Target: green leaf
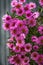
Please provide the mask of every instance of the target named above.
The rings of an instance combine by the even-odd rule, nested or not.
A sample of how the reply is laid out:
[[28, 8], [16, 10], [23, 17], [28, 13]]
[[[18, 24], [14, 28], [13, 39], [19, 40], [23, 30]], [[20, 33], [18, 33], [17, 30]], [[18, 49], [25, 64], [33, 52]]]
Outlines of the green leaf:
[[7, 14], [10, 15], [8, 11], [7, 10]]

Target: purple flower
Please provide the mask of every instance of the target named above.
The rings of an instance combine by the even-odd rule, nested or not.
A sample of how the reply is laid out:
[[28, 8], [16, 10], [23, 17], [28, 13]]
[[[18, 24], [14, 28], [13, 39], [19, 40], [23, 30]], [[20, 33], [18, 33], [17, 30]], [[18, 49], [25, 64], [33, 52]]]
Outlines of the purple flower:
[[29, 57], [25, 57], [23, 61], [23, 64], [27, 64], [28, 65], [28, 64], [30, 61]]
[[2, 18], [3, 22], [9, 22], [11, 20], [11, 16], [7, 14], [5, 14]]
[[17, 40], [16, 46], [17, 45], [21, 46], [20, 47], [24, 45], [25, 43], [24, 39], [21, 37], [17, 37], [16, 41]]
[[22, 65], [23, 63], [20, 57], [21, 56], [17, 56], [16, 63], [18, 65]]
[[30, 65], [29, 62], [28, 64], [24, 64], [26, 65]]
[[16, 9], [14, 8], [15, 7], [11, 8], [10, 12], [11, 10], [11, 13], [13, 13], [15, 12], [16, 14]]
[[14, 18], [12, 20], [11, 18], [10, 29], [12, 29], [13, 27], [17, 27], [17, 23], [18, 19]]
[[36, 61], [38, 64], [43, 65], [43, 55], [41, 54], [40, 54], [37, 59]]
[[20, 2], [16, 4], [15, 8], [18, 9], [22, 7], [22, 2], [21, 4]]
[[36, 8], [36, 3], [32, 2], [29, 3], [29, 8], [32, 9]]
[[43, 7], [43, 0], [39, 0], [40, 5]]
[[27, 19], [31, 18], [32, 16], [32, 12], [30, 10], [25, 13]]
[[13, 49], [14, 45], [13, 43], [7, 43], [7, 47], [10, 49]]
[[20, 52], [20, 53], [25, 55], [26, 53], [24, 44], [22, 47], [21, 45]]
[[36, 60], [37, 59], [39, 54], [37, 53], [39, 52], [32, 52], [31, 55], [32, 60]]
[[20, 47], [16, 45], [17, 46], [13, 47], [14, 52], [19, 53], [20, 51]]
[[25, 19], [23, 20], [24, 24], [24, 25], [28, 26], [29, 24], [29, 19]]
[[16, 13], [18, 16], [22, 16], [24, 13], [23, 8], [20, 8], [16, 10]]
[[38, 42], [38, 38], [36, 36], [32, 36], [31, 39], [32, 42]]
[[26, 52], [30, 52], [32, 49], [32, 45], [30, 43], [26, 43], [28, 44], [25, 44], [25, 50]]
[[8, 42], [13, 42], [14, 41], [13, 37], [10, 37], [8, 40]]
[[34, 45], [33, 48], [33, 50], [38, 51], [39, 47], [38, 45]]
[[6, 22], [8, 23], [3, 23], [2, 27], [3, 27], [4, 30], [9, 30], [10, 28], [10, 23]]
[[24, 26], [24, 24], [22, 20], [18, 20], [18, 22], [16, 24], [21, 30], [22, 26]]
[[41, 34], [43, 34], [43, 26], [41, 24], [38, 28], [38, 32]]
[[26, 4], [24, 7], [24, 12], [30, 11], [29, 10], [29, 4]]
[[20, 55], [21, 60], [24, 60], [26, 56], [23, 54]]
[[38, 43], [39, 45], [43, 45], [43, 36], [40, 36], [38, 39], [39, 42]]
[[10, 29], [10, 33], [12, 37], [13, 36], [15, 37], [19, 34], [20, 30], [19, 32], [18, 27], [13, 27]]
[[39, 16], [41, 14], [37, 11], [33, 13], [33, 16], [36, 20]]
[[36, 26], [36, 21], [33, 17], [29, 19], [29, 27], [33, 27]]
[[17, 3], [17, 0], [12, 0], [11, 3], [11, 7], [15, 7]]
[[14, 65], [21, 65], [22, 63], [22, 62], [19, 55], [17, 54], [18, 55], [14, 55], [13, 59], [14, 61]]
[[26, 38], [25, 34], [22, 33], [20, 36], [23, 37], [24, 40]]
[[29, 30], [27, 26], [23, 26], [21, 29], [21, 33], [24, 33], [26, 36], [29, 32]]
[[25, 0], [19, 0], [20, 3], [25, 3], [27, 1]]
[[10, 56], [8, 59], [8, 62], [11, 64], [15, 64], [14, 60], [14, 56]]

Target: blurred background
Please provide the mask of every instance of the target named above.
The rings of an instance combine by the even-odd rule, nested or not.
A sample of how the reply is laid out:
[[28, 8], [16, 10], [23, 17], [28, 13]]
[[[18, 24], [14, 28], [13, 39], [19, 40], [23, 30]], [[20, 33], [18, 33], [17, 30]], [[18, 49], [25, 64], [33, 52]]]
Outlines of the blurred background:
[[[8, 32], [4, 31], [2, 28], [2, 19], [1, 19], [4, 14], [6, 14], [7, 11], [10, 11], [11, 6], [10, 5], [11, 0], [0, 0], [0, 65], [9, 65], [7, 59], [8, 54], [9, 56], [9, 51], [6, 45], [7, 40], [10, 36]], [[37, 0], [27, 0], [27, 2], [31, 1], [35, 1], [37, 4]]]
[[2, 28], [2, 19], [1, 19], [4, 14], [6, 14], [6, 12], [10, 10], [10, 4], [11, 0], [0, 0], [0, 65], [9, 65], [7, 59], [8, 54], [9, 56], [9, 51], [7, 47], [6, 46], [7, 39], [8, 39], [10, 35], [9, 34], [9, 33], [4, 31]]

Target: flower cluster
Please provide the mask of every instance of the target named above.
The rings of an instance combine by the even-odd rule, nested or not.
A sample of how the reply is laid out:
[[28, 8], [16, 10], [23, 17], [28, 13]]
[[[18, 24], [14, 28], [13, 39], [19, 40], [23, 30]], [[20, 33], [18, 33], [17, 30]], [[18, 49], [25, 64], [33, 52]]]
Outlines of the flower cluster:
[[37, 7], [36, 3], [32, 2], [26, 3], [26, 0], [17, 0], [19, 1], [15, 0], [12, 0], [11, 3], [11, 8], [12, 6], [11, 10], [11, 14], [8, 13], [6, 14], [2, 17], [3, 23], [3, 25], [2, 26], [5, 31], [9, 31], [10, 33], [10, 38], [8, 40], [7, 45], [10, 51], [10, 55], [8, 59], [9, 63], [12, 65], [43, 65], [43, 24], [40, 25], [40, 22], [43, 18], [43, 16], [41, 16], [42, 10], [43, 4], [43, 0], [39, 0], [39, 2], [41, 9], [40, 8], [41, 11], [37, 10], [39, 11], [35, 11], [33, 10], [37, 8]]

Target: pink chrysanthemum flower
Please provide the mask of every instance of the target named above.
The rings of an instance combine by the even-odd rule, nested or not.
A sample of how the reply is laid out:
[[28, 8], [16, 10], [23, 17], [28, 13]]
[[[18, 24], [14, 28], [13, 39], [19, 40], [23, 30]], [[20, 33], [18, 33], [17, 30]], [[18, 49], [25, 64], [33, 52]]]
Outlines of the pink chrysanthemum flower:
[[37, 42], [38, 40], [39, 39], [35, 36], [32, 36], [31, 39], [32, 42]]
[[3, 23], [2, 27], [3, 27], [4, 30], [9, 30], [10, 28], [10, 23]]
[[20, 35], [20, 32], [17, 27], [13, 27], [10, 29], [10, 33], [12, 37], [13, 36], [16, 37], [19, 33]]
[[16, 10], [16, 13], [18, 16], [22, 16], [24, 13], [23, 8], [20, 8]]
[[24, 45], [25, 43], [24, 39], [22, 37], [18, 37], [17, 40], [17, 41], [16, 45], [20, 46], [20, 47]]
[[[16, 61], [16, 64], [18, 65], [22, 65], [23, 64], [21, 59], [19, 55]], [[19, 64], [18, 62], [19, 60]]]
[[14, 41], [13, 37], [10, 37], [8, 40], [8, 42], [13, 42]]
[[10, 11], [11, 11], [11, 13], [17, 12], [16, 11], [15, 7], [12, 7]]
[[29, 19], [29, 27], [33, 27], [36, 26], [36, 21], [33, 17]]
[[8, 59], [8, 62], [11, 64], [15, 64], [14, 60], [14, 56], [10, 56]]
[[43, 26], [41, 24], [38, 28], [38, 32], [41, 34], [43, 34]]
[[22, 7], [22, 4], [21, 3], [17, 3], [15, 7], [17, 9], [18, 9]]
[[24, 24], [22, 20], [17, 20], [19, 21], [15, 24], [21, 29], [22, 26], [24, 26]]
[[24, 44], [22, 47], [21, 45], [20, 52], [20, 53], [25, 55], [26, 53]]
[[26, 12], [30, 10], [29, 8], [29, 4], [26, 4], [24, 7], [24, 12]]
[[13, 43], [7, 43], [7, 47], [10, 49], [13, 49], [14, 45]]
[[17, 3], [17, 0], [12, 0], [11, 3], [11, 7], [15, 7]]
[[14, 52], [19, 53], [20, 52], [20, 48], [17, 44], [15, 47], [13, 47]]
[[37, 59], [39, 54], [37, 53], [39, 52], [32, 52], [31, 57], [34, 61], [35, 60]]
[[24, 3], [27, 1], [25, 0], [19, 0], [19, 2]]
[[39, 42], [38, 43], [39, 45], [43, 45], [43, 36], [40, 36], [38, 39]]
[[18, 26], [16, 24], [18, 20], [15, 18], [14, 17], [11, 21], [10, 25], [10, 29], [12, 29], [14, 26], [14, 28]]
[[11, 16], [7, 14], [5, 14], [2, 18], [3, 21], [5, 22], [9, 22], [9, 21], [11, 18]]
[[39, 17], [40, 13], [37, 11], [33, 13], [33, 16], [35, 19]]
[[29, 57], [25, 57], [23, 61], [23, 64], [27, 64], [28, 65], [28, 64], [30, 61]]
[[32, 9], [36, 8], [36, 3], [32, 2], [29, 3], [29, 8]]
[[26, 38], [25, 34], [22, 33], [20, 36], [23, 37], [24, 40]]
[[24, 24], [24, 25], [28, 26], [29, 24], [29, 19], [25, 19], [23, 20]]
[[27, 11], [25, 14], [27, 19], [31, 18], [32, 16], [32, 12], [31, 11]]
[[40, 54], [37, 59], [36, 61], [38, 64], [43, 65], [43, 55], [41, 54]]
[[15, 54], [13, 58], [14, 64], [15, 65], [21, 65], [22, 63], [22, 62], [18, 54], [16, 56]]
[[25, 44], [25, 50], [26, 52], [30, 52], [32, 49], [32, 45], [30, 43], [26, 43], [28, 44]]
[[21, 29], [21, 33], [24, 33], [26, 36], [29, 32], [29, 28], [28, 30], [27, 26], [23, 26]]
[[30, 65], [30, 63], [26, 64], [24, 65]]
[[43, 7], [43, 0], [39, 0], [40, 5]]
[[20, 55], [21, 60], [24, 60], [26, 56], [23, 54]]
[[33, 50], [38, 51], [39, 47], [38, 45], [34, 45], [33, 48]]

